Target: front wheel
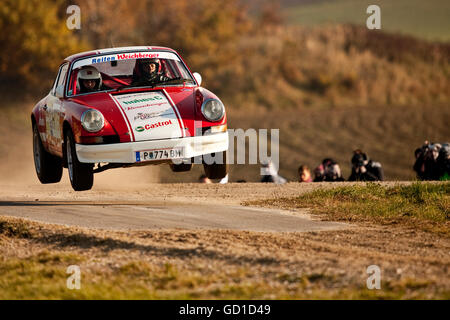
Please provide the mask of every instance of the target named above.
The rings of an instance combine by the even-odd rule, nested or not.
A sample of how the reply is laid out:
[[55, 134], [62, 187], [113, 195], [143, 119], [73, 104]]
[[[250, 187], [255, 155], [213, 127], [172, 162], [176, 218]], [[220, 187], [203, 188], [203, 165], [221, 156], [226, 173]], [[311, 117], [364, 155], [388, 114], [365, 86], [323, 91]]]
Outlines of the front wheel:
[[76, 152], [74, 139], [71, 131], [68, 130], [65, 137], [66, 152], [67, 158], [67, 165], [69, 173], [69, 177], [72, 187], [76, 191], [83, 191], [92, 189], [94, 179], [93, 164], [82, 163], [78, 160]]
[[205, 173], [206, 176], [210, 179], [223, 179], [227, 174], [228, 170], [228, 166], [226, 162], [226, 151], [218, 153], [209, 155], [207, 155], [214, 158], [220, 160], [211, 164], [208, 164], [209, 161], [205, 161], [203, 162]]
[[62, 159], [47, 152], [44, 147], [42, 143], [38, 129], [36, 123], [33, 126], [33, 151], [35, 168], [37, 175], [39, 179], [42, 184], [56, 183], [60, 181], [62, 176], [63, 167], [62, 163]]

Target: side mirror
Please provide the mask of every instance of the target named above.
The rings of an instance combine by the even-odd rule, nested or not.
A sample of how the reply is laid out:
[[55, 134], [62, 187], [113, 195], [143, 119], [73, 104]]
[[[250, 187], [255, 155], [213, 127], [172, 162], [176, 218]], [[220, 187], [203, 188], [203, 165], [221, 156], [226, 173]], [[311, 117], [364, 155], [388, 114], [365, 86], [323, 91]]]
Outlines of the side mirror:
[[201, 85], [202, 81], [202, 77], [199, 73], [195, 72], [194, 71], [193, 75], [199, 86]]
[[58, 85], [56, 88], [55, 92], [55, 96], [59, 98], [63, 98], [64, 96], [64, 85]]

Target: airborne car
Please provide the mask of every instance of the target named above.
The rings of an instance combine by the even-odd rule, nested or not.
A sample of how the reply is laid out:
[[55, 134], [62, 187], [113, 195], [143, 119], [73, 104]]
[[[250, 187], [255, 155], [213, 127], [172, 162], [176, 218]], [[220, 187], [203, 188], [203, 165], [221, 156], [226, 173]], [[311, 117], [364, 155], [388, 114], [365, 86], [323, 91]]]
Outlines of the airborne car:
[[220, 179], [227, 175], [226, 152], [228, 145], [227, 122], [224, 105], [216, 95], [201, 86], [201, 76], [197, 73], [192, 73], [175, 50], [162, 47], [123, 47], [84, 52], [66, 58], [61, 64], [52, 88], [47, 96], [37, 103], [32, 112], [31, 119], [33, 131], [33, 149], [36, 172], [41, 184], [60, 182], [63, 168], [68, 168], [71, 185], [77, 191], [92, 189], [94, 174], [112, 168], [168, 163], [174, 172], [189, 171], [195, 159], [202, 163], [209, 178]]

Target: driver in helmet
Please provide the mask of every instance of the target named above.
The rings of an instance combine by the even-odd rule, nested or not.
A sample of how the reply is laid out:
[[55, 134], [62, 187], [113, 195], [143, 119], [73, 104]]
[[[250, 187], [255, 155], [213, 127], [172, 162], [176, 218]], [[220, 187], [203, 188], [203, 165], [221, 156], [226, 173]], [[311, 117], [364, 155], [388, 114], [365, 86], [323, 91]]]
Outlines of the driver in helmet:
[[99, 91], [102, 87], [102, 79], [101, 75], [95, 67], [91, 66], [87, 66], [79, 70], [77, 78], [77, 87], [79, 93], [86, 93]]
[[146, 85], [150, 84], [150, 85], [166, 81], [171, 79], [164, 75], [161, 71], [162, 67], [160, 59], [156, 58], [149, 59], [138, 59], [136, 62], [136, 71], [133, 77], [132, 85]]

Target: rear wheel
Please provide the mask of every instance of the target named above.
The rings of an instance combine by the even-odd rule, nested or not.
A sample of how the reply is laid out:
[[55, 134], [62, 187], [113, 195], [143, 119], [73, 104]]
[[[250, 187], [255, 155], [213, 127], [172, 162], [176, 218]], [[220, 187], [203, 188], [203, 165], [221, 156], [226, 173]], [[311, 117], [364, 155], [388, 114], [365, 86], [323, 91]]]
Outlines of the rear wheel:
[[60, 182], [62, 175], [63, 167], [62, 163], [62, 159], [47, 152], [44, 147], [41, 140], [36, 123], [33, 126], [33, 148], [34, 162], [37, 175], [41, 183], [44, 184], [55, 183]]
[[82, 163], [78, 160], [75, 147], [75, 144], [72, 132], [69, 129], [66, 133], [65, 141], [67, 161], [67, 165], [69, 173], [69, 177], [72, 187], [76, 191], [83, 191], [92, 189], [94, 179], [93, 164]]
[[182, 163], [178, 164], [170, 163], [170, 167], [173, 173], [174, 172], [187, 172], [191, 170], [193, 166], [192, 162], [190, 163]]
[[221, 152], [217, 154], [212, 154], [213, 157], [217, 159], [221, 159], [220, 163], [216, 163], [208, 164], [204, 161], [203, 166], [204, 164], [205, 175], [210, 179], [220, 179], [224, 178], [227, 174], [228, 170], [228, 166], [226, 162], [226, 152]]

